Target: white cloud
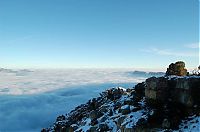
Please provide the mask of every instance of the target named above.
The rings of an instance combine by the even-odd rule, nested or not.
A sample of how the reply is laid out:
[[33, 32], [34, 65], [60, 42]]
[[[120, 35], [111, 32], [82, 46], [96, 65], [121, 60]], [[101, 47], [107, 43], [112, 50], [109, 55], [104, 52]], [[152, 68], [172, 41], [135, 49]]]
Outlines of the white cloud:
[[84, 70], [78, 69], [70, 70], [39, 70], [31, 72], [24, 71], [16, 72], [10, 71], [6, 71], [0, 72], [0, 121], [2, 121], [0, 124], [0, 131], [29, 131], [39, 131], [43, 128], [52, 125], [58, 115], [65, 114], [70, 111], [76, 106], [86, 102], [88, 100], [99, 95], [100, 92], [108, 88], [116, 86], [128, 87], [132, 87], [135, 82], [139, 82], [143, 81], [146, 77], [133, 77], [129, 74], [132, 70], [115, 70], [109, 69], [105, 70], [99, 69], [82, 69]]
[[183, 45], [187, 48], [196, 49], [200, 48], [200, 44], [198, 43], [194, 43], [185, 45]]
[[180, 52], [174, 51], [167, 49], [161, 49], [155, 48], [152, 48], [148, 49], [140, 50], [147, 53], [151, 53], [159, 55], [169, 56], [173, 56], [180, 57], [178, 56], [185, 57], [198, 57], [198, 53], [190, 52]]
[[140, 78], [133, 78], [123, 73], [128, 71], [127, 70], [109, 69], [104, 69], [106, 70], [100, 69], [73, 69], [69, 70], [37, 70], [33, 72], [19, 72], [15, 73], [11, 72], [1, 72], [0, 75], [0, 95], [3, 94], [20, 95], [24, 94], [28, 94], [41, 93], [58, 89], [67, 87], [72, 86], [91, 84], [113, 83], [118, 83], [137, 82], [141, 82]]

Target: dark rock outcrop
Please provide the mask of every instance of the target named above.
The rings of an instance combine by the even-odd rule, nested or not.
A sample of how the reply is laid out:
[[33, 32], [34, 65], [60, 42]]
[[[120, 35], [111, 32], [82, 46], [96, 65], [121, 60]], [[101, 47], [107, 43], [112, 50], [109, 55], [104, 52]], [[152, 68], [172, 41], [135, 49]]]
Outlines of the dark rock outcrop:
[[88, 101], [86, 104], [81, 105], [77, 107], [67, 115], [63, 115], [59, 116], [53, 126], [49, 128], [43, 129], [42, 132], [50, 132], [48, 131], [57, 132], [71, 132], [75, 131], [77, 132], [86, 131], [90, 132], [105, 131], [118, 131], [118, 130], [126, 132], [126, 131], [135, 132], [147, 131], [174, 130], [178, 130], [180, 125], [183, 120], [192, 115], [200, 116], [200, 77], [198, 76], [183, 77], [175, 76], [169, 76], [167, 77], [154, 77], [148, 78], [145, 82], [137, 84], [134, 89], [113, 88], [101, 93], [101, 96]]
[[167, 103], [165, 102], [170, 101], [176, 103], [180, 103], [186, 106], [192, 107], [195, 104], [199, 104], [200, 100], [200, 78], [196, 76], [193, 76], [189, 77], [158, 77], [160, 78], [153, 77], [146, 80], [146, 83], [145, 96], [147, 99], [154, 100], [160, 102]]
[[183, 61], [179, 61], [175, 63], [171, 63], [169, 66], [169, 68], [167, 68], [166, 74], [167, 76], [171, 75], [184, 76], [188, 75], [187, 70], [186, 68], [185, 70], [185, 63]]

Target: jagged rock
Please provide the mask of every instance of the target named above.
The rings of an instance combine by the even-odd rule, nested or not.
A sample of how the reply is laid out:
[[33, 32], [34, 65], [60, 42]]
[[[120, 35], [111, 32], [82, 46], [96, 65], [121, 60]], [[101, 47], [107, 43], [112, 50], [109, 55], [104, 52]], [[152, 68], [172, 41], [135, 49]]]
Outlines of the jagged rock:
[[143, 83], [137, 83], [139, 84], [135, 85], [135, 88], [136, 96], [141, 97], [143, 97], [145, 94], [144, 90], [145, 92], [145, 82], [141, 82]]
[[108, 93], [107, 98], [111, 100], [115, 100], [120, 98], [124, 92], [122, 89], [118, 88], [119, 89], [111, 89], [107, 91]]
[[40, 131], [42, 132], [46, 132], [48, 131], [44, 128]]
[[94, 110], [97, 108], [98, 104], [97, 99], [94, 98], [88, 102], [89, 106], [90, 106], [89, 109]]
[[132, 111], [130, 111], [130, 106], [129, 105], [125, 105], [121, 107], [120, 112], [124, 115], [128, 114]]
[[170, 123], [169, 120], [165, 118], [162, 123], [162, 128], [167, 129], [171, 128], [170, 127]]
[[97, 118], [93, 119], [92, 118], [91, 125], [93, 126], [97, 124], [98, 124], [98, 122]]
[[[86, 104], [81, 105], [75, 108], [75, 109], [65, 116], [59, 116], [56, 122], [52, 127], [47, 129], [43, 129], [42, 132], [57, 131], [59, 132], [71, 130], [76, 131], [82, 131], [86, 128], [88, 132], [107, 131], [117, 131], [128, 132], [135, 131], [133, 132], [159, 131], [164, 129], [169, 130], [177, 129], [182, 119], [186, 118], [189, 114], [193, 115], [195, 114], [199, 116], [200, 110], [200, 77], [192, 76], [194, 77], [179, 77], [175, 76], [173, 77], [170, 76], [166, 77], [153, 77], [148, 79], [143, 83], [137, 85], [135, 89], [125, 90], [119, 88], [115, 89], [111, 89], [101, 93], [101, 97], [96, 98], [91, 100]], [[149, 100], [155, 100], [153, 104], [149, 103]], [[189, 105], [193, 106], [196, 103], [195, 107], [188, 107]]]
[[122, 116], [118, 118], [117, 121], [117, 126], [120, 127], [126, 117], [127, 116]]
[[147, 124], [147, 120], [144, 118], [140, 118], [142, 119], [139, 119], [136, 125], [139, 126], [143, 126]]
[[135, 128], [124, 128], [122, 132], [135, 132]]
[[110, 110], [108, 115], [111, 116], [113, 116], [113, 110]]
[[100, 107], [100, 108], [99, 112], [104, 113], [108, 112], [108, 106], [104, 106]]
[[98, 118], [98, 114], [99, 114], [96, 110], [92, 110], [89, 115], [89, 119], [90, 117], [93, 121], [93, 119], [97, 119]]
[[118, 109], [123, 105], [119, 102], [116, 102], [114, 105], [114, 110]]
[[134, 100], [130, 99], [129, 100], [125, 100], [124, 103], [124, 105], [134, 105]]
[[169, 65], [169, 68], [167, 68], [167, 72], [166, 73], [167, 76], [171, 75], [184, 76], [188, 75], [187, 70], [186, 68], [185, 70], [185, 63], [181, 61], [177, 61], [179, 62], [174, 63], [176, 64], [172, 63]]
[[58, 116], [56, 120], [56, 121], [60, 121], [65, 120], [65, 116], [63, 115], [59, 116]]
[[107, 124], [100, 124], [98, 130], [98, 131], [102, 132], [109, 131], [109, 128]]
[[93, 126], [89, 128], [91, 129], [88, 131], [93, 132], [98, 132], [97, 129], [99, 127]]
[[107, 117], [109, 116], [105, 115], [101, 117], [103, 118], [100, 119], [100, 122], [104, 122], [109, 118]]
[[127, 90], [126, 88], [126, 92], [130, 93], [134, 91], [133, 89], [128, 88]]
[[143, 108], [139, 107], [134, 107], [131, 111], [131, 112], [135, 112], [141, 110]]
[[62, 129], [61, 132], [74, 132], [74, 131], [73, 127], [67, 127], [69, 128]]
[[74, 124], [70, 126], [74, 129], [72, 130], [77, 130], [78, 129], [78, 125], [77, 124]]

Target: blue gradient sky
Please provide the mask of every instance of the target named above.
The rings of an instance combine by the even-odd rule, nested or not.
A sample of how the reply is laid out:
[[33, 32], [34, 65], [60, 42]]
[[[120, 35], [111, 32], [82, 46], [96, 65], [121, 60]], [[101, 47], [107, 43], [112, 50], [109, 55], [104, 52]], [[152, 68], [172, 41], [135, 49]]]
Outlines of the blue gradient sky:
[[13, 68], [103, 68], [150, 68], [159, 69], [165, 67], [170, 63], [179, 60], [185, 61], [190, 68], [196, 67], [199, 63], [199, 0], [107, 0], [19, 0], [0, 0], [0, 67]]

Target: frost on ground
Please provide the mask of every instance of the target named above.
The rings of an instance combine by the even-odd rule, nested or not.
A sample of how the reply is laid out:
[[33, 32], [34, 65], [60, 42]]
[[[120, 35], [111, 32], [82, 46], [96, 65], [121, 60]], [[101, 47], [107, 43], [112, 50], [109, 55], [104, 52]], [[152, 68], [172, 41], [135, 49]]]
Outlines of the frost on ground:
[[187, 118], [188, 119], [183, 120], [179, 127], [179, 131], [188, 132], [200, 132], [200, 116], [191, 116]]
[[[99, 97], [90, 100], [85, 104], [79, 106], [69, 113], [65, 115], [59, 116], [53, 126], [42, 130], [43, 132], [56, 131], [62, 131], [60, 132], [69, 131], [83, 132], [92, 131], [110, 131], [114, 132], [127, 131], [160, 131], [164, 132], [169, 131], [179, 132], [177, 131], [190, 132], [198, 132], [199, 130], [200, 123], [199, 121], [200, 107], [196, 101], [196, 105], [190, 106], [184, 105], [184, 103], [173, 102], [172, 100], [169, 100], [162, 102], [159, 100], [153, 100], [146, 97], [146, 91], [148, 87], [147, 81], [137, 84], [135, 88], [129, 89], [125, 89], [120, 87], [109, 89], [101, 93]], [[195, 79], [198, 77], [190, 77], [189, 79]], [[197, 83], [191, 83], [191, 87], [192, 85]], [[171, 82], [175, 80], [169, 80]], [[163, 81], [161, 80], [159, 83]]]
[[149, 113], [147, 109], [145, 107], [145, 103], [143, 99], [141, 98], [139, 102], [137, 99], [133, 102], [133, 94], [134, 90], [133, 89], [127, 90], [120, 88], [114, 88], [101, 93], [100, 97], [90, 100], [85, 104], [79, 106], [74, 110], [65, 116], [63, 115], [58, 117], [56, 123], [50, 128], [48, 128], [42, 131], [67, 131], [71, 130], [79, 132], [80, 131], [111, 131], [113, 132], [125, 130], [135, 130], [135, 126], [139, 126], [147, 120], [148, 113]]

